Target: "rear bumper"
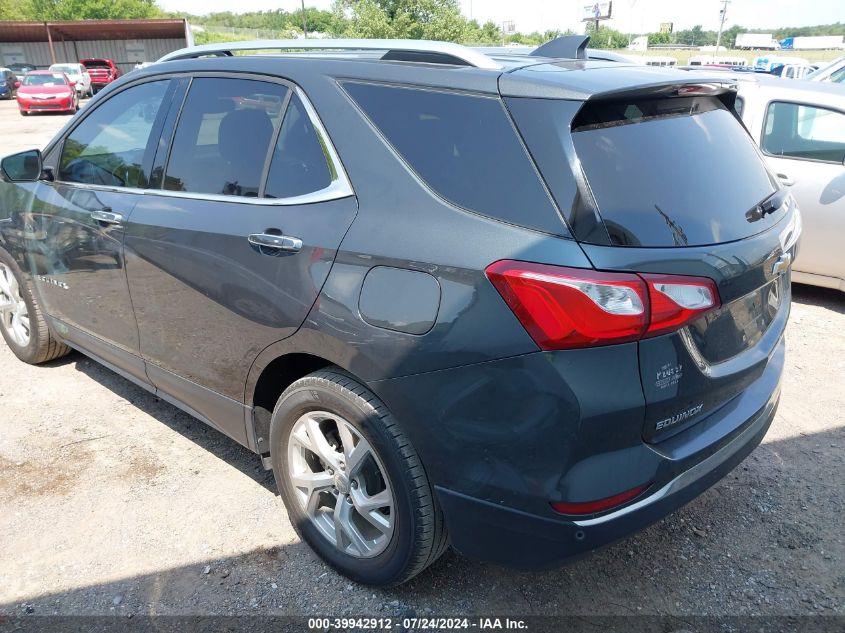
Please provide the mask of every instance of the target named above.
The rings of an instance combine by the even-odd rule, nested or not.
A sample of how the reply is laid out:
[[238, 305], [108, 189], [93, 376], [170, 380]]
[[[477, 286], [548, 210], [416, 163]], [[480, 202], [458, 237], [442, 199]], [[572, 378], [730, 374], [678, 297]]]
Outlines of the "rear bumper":
[[780, 391], [744, 426], [743, 430], [717, 451], [688, 469], [658, 489], [652, 488], [646, 496], [616, 511], [598, 517], [572, 520], [556, 520], [507, 508], [443, 488], [436, 488], [439, 501], [445, 513], [453, 547], [466, 556], [523, 569], [542, 569], [554, 567], [624, 538], [650, 525], [689, 502], [734, 469], [762, 440], [774, 418]]
[[[520, 568], [550, 568], [623, 538], [651, 524], [693, 499], [731, 470], [759, 444], [771, 424], [779, 399], [785, 344], [780, 336], [761, 363], [760, 375], [740, 393], [698, 423], [656, 443], [644, 443], [642, 435], [645, 405], [639, 377], [636, 344], [531, 354], [437, 372], [369, 383], [394, 414], [418, 451], [444, 511], [453, 546], [466, 556]], [[581, 502], [606, 498], [650, 482], [650, 488], [642, 496], [617, 509], [601, 514], [573, 517], [555, 513], [550, 501]]]

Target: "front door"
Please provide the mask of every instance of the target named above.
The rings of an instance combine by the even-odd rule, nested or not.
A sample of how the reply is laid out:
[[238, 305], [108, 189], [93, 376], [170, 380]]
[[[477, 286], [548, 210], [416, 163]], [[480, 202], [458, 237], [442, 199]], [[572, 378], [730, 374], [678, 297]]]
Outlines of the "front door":
[[27, 245], [27, 259], [48, 315], [53, 318], [62, 336], [143, 380], [145, 376], [140, 358], [138, 333], [126, 279], [123, 252], [124, 229], [138, 201], [143, 198], [147, 166], [151, 160], [153, 139], [157, 142], [155, 129], [170, 80], [143, 83], [123, 90], [99, 105], [80, 121], [50, 154], [55, 181], [40, 181], [36, 189], [30, 222], [34, 229]]
[[328, 275], [339, 244], [357, 212], [357, 205], [326, 135], [301, 96], [288, 84], [252, 79], [203, 77], [193, 78], [175, 130], [160, 190], [147, 194], [136, 206], [126, 232], [127, 273], [140, 333], [140, 345], [150, 379], [160, 391], [175, 398], [237, 440], [246, 443], [242, 405], [247, 374], [255, 358], [265, 347], [294, 333], [306, 317]]
[[845, 233], [845, 129], [845, 112], [811, 105], [778, 101], [768, 104], [762, 129], [761, 146], [769, 163], [784, 183], [791, 186], [804, 218], [801, 248], [794, 265], [795, 271], [831, 278], [827, 284], [836, 286], [845, 283], [845, 258], [841, 254], [843, 237]]

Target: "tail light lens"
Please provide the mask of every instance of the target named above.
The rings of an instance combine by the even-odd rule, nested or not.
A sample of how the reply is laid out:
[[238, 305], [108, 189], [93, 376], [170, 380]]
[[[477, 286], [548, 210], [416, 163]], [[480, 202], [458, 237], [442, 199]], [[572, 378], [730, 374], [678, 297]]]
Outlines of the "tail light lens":
[[641, 275], [648, 285], [651, 310], [650, 322], [645, 336], [652, 336], [675, 330], [706, 312], [718, 306], [718, 293], [714, 282], [710, 279], [645, 274]]
[[677, 329], [703, 313], [718, 306], [718, 296], [715, 284], [706, 278], [594, 271], [502, 259], [486, 268], [486, 274], [511, 309], [540, 348], [546, 350], [586, 347], [619, 343], [664, 333]]
[[592, 514], [605, 511], [624, 504], [638, 497], [650, 488], [650, 484], [645, 484], [632, 489], [607, 498], [593, 501], [576, 503], [564, 502], [551, 502], [552, 508], [559, 513], [571, 515], [581, 515]]

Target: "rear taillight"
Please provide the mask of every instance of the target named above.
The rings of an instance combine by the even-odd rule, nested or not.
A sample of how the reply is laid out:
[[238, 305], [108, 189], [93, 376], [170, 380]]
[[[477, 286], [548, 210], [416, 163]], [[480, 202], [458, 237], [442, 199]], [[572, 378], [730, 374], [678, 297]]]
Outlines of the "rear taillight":
[[664, 333], [677, 329], [705, 312], [718, 306], [718, 296], [715, 284], [710, 279], [693, 277], [607, 272], [508, 260], [501, 260], [486, 268], [486, 274], [511, 309], [540, 348], [547, 350], [597, 346], [624, 342]]
[[676, 330], [706, 312], [711, 310], [719, 305], [718, 294], [715, 283], [711, 280], [706, 278], [671, 276], [643, 274], [642, 278], [647, 282], [649, 288], [650, 310], [650, 321], [645, 336], [652, 336]]

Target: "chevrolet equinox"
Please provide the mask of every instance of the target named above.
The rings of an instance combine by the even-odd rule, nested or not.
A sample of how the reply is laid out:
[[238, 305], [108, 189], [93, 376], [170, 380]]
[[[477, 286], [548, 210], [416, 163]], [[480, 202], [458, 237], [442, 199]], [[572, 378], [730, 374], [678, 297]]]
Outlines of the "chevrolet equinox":
[[185, 48], [108, 86], [44, 148], [3, 158], [0, 198], [0, 328], [11, 351], [25, 363], [44, 363], [77, 349], [253, 450], [272, 471], [294, 528], [327, 563], [356, 582], [395, 585], [420, 573], [451, 545], [464, 555], [523, 568], [551, 567], [629, 535], [688, 502], [730, 471], [758, 445], [772, 421], [779, 397], [790, 296], [790, 266], [801, 230], [794, 199], [768, 170], [734, 110], [736, 90], [725, 77], [590, 59], [582, 43], [561, 37], [527, 55], [487, 53], [447, 43], [399, 41], [254, 42]]

